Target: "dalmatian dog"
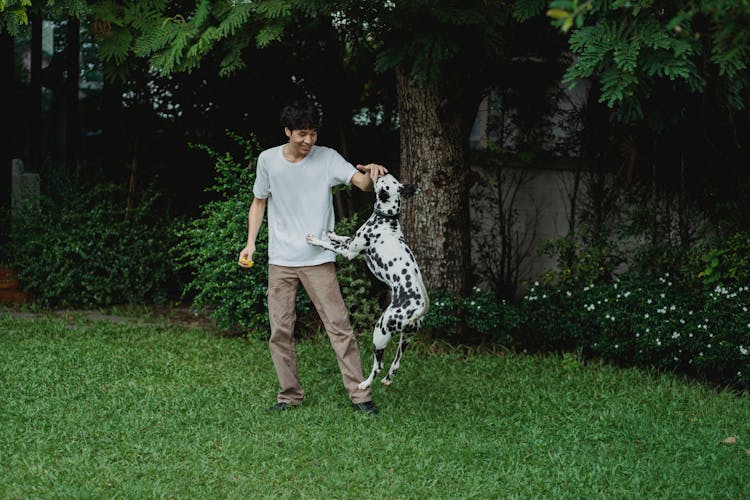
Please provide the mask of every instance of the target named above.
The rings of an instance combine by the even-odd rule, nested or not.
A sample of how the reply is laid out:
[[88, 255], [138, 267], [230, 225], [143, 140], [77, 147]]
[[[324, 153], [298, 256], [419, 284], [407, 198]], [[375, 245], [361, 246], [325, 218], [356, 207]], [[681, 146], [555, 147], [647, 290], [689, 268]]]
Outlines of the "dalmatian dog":
[[340, 236], [328, 231], [326, 242], [312, 235], [306, 236], [307, 243], [337, 252], [350, 260], [364, 251], [367, 266], [374, 275], [391, 288], [391, 301], [375, 325], [373, 336], [374, 363], [370, 376], [359, 385], [362, 390], [370, 387], [377, 374], [383, 370], [383, 357], [386, 346], [394, 335], [399, 334], [400, 338], [395, 358], [386, 376], [381, 380], [383, 384], [390, 385], [395, 373], [399, 368], [402, 355], [422, 323], [422, 319], [429, 309], [429, 300], [416, 259], [405, 241], [399, 221], [401, 199], [410, 198], [419, 191], [418, 185], [402, 184], [392, 175], [388, 174], [375, 179], [374, 186], [376, 198], [373, 213], [351, 238]]

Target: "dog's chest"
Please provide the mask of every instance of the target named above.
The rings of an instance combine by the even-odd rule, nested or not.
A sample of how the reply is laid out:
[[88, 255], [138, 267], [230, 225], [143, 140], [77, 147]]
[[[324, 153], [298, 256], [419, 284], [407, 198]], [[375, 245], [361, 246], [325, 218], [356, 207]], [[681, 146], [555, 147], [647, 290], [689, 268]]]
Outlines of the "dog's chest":
[[385, 231], [382, 233], [372, 235], [365, 251], [365, 260], [368, 267], [373, 274], [380, 280], [391, 285], [406, 274], [403, 270], [411, 270], [416, 266], [411, 252], [408, 248], [403, 238], [402, 234], [389, 231]]

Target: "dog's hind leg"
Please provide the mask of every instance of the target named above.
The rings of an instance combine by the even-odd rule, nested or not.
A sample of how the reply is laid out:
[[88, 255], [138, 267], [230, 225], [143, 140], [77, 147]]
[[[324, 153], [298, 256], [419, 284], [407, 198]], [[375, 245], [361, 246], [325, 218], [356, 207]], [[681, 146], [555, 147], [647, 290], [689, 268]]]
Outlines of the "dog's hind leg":
[[392, 384], [392, 379], [394, 375], [400, 366], [400, 361], [403, 354], [406, 349], [410, 343], [412, 336], [405, 332], [401, 332], [400, 339], [397, 351], [393, 362], [387, 374], [381, 381], [384, 385], [389, 386]]
[[386, 347], [391, 338], [391, 334], [387, 327], [386, 316], [388, 312], [388, 308], [380, 318], [376, 324], [373, 335], [373, 366], [370, 375], [363, 382], [359, 384], [359, 389], [366, 389], [371, 386], [374, 379], [383, 368], [383, 355]]

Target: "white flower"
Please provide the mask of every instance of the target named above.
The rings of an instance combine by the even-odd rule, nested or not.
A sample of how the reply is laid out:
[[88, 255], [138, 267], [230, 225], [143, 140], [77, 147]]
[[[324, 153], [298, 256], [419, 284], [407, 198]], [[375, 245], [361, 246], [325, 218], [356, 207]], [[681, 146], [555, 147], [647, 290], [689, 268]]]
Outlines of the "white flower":
[[747, 356], [750, 351], [741, 345], [739, 347], [739, 351], [741, 354]]

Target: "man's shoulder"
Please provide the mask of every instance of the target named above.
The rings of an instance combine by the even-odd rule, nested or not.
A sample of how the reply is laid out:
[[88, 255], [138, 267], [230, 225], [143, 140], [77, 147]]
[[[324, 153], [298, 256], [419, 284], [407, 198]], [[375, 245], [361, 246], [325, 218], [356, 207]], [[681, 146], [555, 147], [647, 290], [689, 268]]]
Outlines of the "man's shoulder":
[[272, 147], [264, 150], [259, 154], [259, 158], [263, 158], [266, 159], [273, 156], [278, 154], [279, 149], [283, 147], [283, 145], [279, 145], [279, 146]]
[[329, 159], [337, 157], [343, 157], [338, 151], [331, 147], [315, 145], [313, 150], [316, 156], [320, 158]]

